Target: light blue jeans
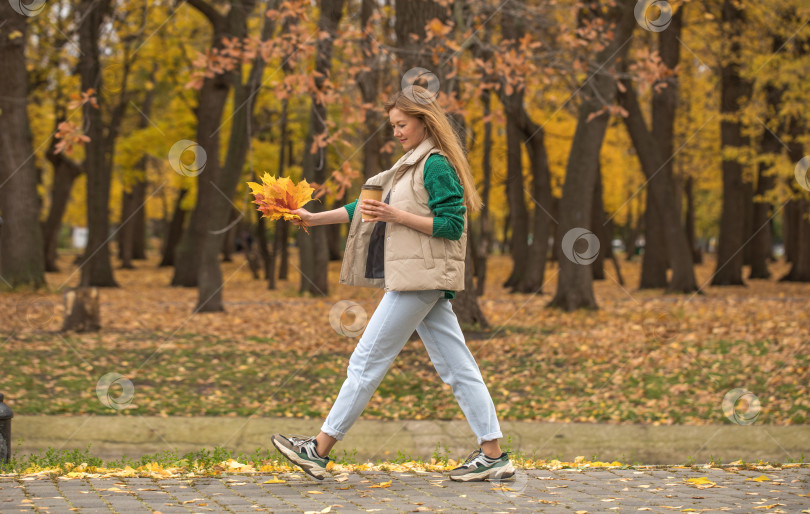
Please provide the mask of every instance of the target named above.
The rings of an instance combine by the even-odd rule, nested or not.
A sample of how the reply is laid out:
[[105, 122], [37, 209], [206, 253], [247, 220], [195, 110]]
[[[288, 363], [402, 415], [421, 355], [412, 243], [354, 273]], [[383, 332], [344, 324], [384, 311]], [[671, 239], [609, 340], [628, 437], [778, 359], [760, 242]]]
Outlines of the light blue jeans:
[[418, 332], [441, 379], [450, 386], [479, 443], [503, 437], [500, 429], [493, 402], [474, 358], [466, 345], [464, 337], [450, 302], [439, 289], [420, 291], [387, 291], [373, 314], [350, 359], [345, 380], [321, 430], [340, 441], [361, 414], [386, 373], [414, 330]]

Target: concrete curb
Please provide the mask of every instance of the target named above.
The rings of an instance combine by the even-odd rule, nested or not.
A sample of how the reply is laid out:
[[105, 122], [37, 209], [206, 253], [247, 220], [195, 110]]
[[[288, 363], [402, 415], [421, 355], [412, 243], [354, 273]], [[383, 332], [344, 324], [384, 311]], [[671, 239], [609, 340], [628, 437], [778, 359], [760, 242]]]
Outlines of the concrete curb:
[[[712, 460], [727, 463], [742, 459], [748, 462], [759, 460], [783, 463], [810, 459], [810, 425], [773, 426], [769, 425], [682, 425], [668, 426], [525, 422], [505, 421], [500, 424], [505, 437], [501, 444], [529, 457], [570, 461], [579, 456], [604, 461], [618, 460], [623, 463], [662, 464], [704, 463]], [[268, 437], [273, 433], [315, 435], [323, 420], [284, 418], [106, 416], [37, 416], [19, 415], [14, 417], [12, 427], [12, 453], [16, 456], [39, 452], [49, 447], [65, 449], [86, 448], [90, 443], [92, 455], [108, 460], [126, 456], [136, 458], [146, 454], [175, 450], [180, 453], [219, 446], [248, 453], [260, 448], [272, 448]], [[359, 461], [396, 458], [400, 452], [407, 457], [429, 459], [441, 443], [440, 454], [444, 454], [446, 448], [451, 458], [464, 457], [478, 445], [466, 421], [358, 420], [344, 441], [335, 447], [336, 456], [356, 451], [355, 458]]]

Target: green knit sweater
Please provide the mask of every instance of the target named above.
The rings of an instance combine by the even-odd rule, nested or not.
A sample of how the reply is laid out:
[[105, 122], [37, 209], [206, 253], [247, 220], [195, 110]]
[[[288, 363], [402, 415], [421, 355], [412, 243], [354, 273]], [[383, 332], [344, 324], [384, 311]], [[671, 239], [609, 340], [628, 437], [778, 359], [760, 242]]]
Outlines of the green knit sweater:
[[[424, 171], [424, 183], [429, 196], [428, 206], [434, 214], [433, 223], [433, 236], [456, 240], [460, 239], [464, 226], [464, 214], [466, 210], [463, 187], [455, 171], [445, 157], [439, 154], [434, 154], [427, 159]], [[344, 206], [349, 214], [349, 221], [351, 222], [359, 198], [353, 202]], [[455, 298], [455, 292], [444, 290], [446, 300]]]

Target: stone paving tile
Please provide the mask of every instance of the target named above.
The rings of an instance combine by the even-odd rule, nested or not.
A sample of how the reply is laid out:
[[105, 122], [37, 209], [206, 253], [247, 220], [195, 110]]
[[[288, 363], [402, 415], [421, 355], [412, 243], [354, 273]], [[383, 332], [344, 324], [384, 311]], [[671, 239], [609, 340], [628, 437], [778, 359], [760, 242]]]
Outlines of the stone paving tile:
[[[83, 512], [284, 512], [321, 511], [329, 506], [335, 512], [412, 512], [422, 510], [456, 512], [608, 512], [619, 510], [663, 512], [682, 509], [755, 512], [799, 512], [810, 509], [810, 468], [761, 472], [670, 468], [646, 470], [520, 471], [514, 479], [500, 483], [456, 483], [438, 473], [399, 473], [367, 472], [344, 475], [345, 479], [339, 482], [333, 477], [320, 483], [300, 474], [277, 475], [284, 483], [264, 483], [271, 475], [225, 476], [216, 478], [156, 480], [140, 478], [114, 478], [66, 479], [0, 477], [0, 512], [48, 511], [63, 512], [73, 508]], [[709, 487], [688, 483], [688, 479], [707, 479], [715, 484]], [[763, 476], [768, 480], [754, 481]]]

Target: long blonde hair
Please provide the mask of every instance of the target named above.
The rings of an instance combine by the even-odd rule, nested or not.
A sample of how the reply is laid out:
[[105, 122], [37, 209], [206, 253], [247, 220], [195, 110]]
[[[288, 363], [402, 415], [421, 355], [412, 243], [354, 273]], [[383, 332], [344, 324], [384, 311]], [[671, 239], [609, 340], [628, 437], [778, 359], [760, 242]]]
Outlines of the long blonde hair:
[[464, 190], [464, 201], [468, 212], [478, 212], [484, 204], [477, 192], [471, 170], [464, 151], [445, 113], [435, 100], [433, 94], [423, 87], [415, 85], [408, 87], [407, 91], [399, 91], [384, 104], [387, 113], [396, 108], [408, 115], [415, 117], [425, 124], [427, 133], [447, 159], [458, 175]]

